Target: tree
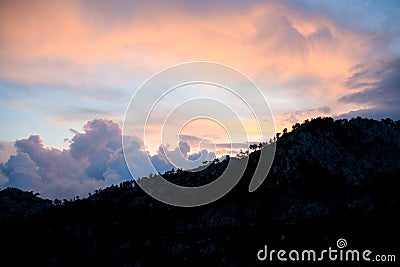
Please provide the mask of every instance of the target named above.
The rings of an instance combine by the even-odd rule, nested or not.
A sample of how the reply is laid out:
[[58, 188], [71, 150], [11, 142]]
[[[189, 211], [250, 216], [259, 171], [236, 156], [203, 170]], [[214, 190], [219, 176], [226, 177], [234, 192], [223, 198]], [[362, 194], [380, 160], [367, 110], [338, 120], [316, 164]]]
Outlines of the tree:
[[400, 130], [400, 120], [397, 120], [395, 123], [395, 128], [398, 130]]
[[300, 127], [301, 126], [300, 123], [295, 123], [292, 127], [292, 129], [293, 131]]
[[389, 118], [385, 118], [387, 119], [381, 119], [381, 122], [386, 125], [390, 127], [391, 127], [395, 128], [396, 126], [395, 122], [391, 119]]
[[256, 144], [250, 144], [249, 149], [252, 150], [256, 150], [257, 146]]

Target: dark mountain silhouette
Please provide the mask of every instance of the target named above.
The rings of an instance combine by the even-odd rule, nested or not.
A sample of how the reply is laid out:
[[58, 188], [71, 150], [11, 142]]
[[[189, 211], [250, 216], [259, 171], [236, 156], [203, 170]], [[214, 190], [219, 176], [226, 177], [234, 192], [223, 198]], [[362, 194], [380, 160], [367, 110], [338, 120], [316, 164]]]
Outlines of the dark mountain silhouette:
[[[191, 208], [182, 208], [166, 205], [151, 198], [131, 181], [103, 189], [84, 199], [56, 201], [52, 204], [34, 195], [17, 189], [6, 189], [0, 192], [1, 253], [3, 261], [15, 265], [23, 264], [47, 266], [141, 266], [145, 265], [228, 266], [283, 265], [278, 262], [258, 262], [256, 253], [266, 245], [272, 249], [325, 249], [336, 246], [336, 239], [345, 238], [350, 249], [369, 249], [376, 253], [396, 254], [399, 261], [399, 221], [398, 217], [400, 200], [400, 121], [395, 122], [389, 119], [378, 121], [368, 119], [334, 120], [330, 118], [318, 118], [293, 126], [293, 132], [286, 132], [277, 139], [276, 154], [272, 168], [265, 182], [253, 193], [248, 193], [248, 187], [259, 158], [260, 152], [256, 145], [252, 147], [246, 172], [235, 188], [221, 199], [208, 205]], [[218, 177], [230, 159], [220, 162], [216, 161], [203, 171], [196, 173], [181, 171], [168, 173], [167, 179], [177, 184], [192, 186], [204, 184]], [[365, 266], [361, 261], [350, 266]]]

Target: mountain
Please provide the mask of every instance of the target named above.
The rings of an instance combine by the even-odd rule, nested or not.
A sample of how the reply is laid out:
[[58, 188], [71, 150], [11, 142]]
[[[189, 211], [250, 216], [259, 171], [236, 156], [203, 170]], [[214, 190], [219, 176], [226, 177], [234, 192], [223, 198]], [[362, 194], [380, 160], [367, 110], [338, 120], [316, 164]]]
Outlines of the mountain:
[[[378, 121], [368, 119], [334, 120], [330, 118], [318, 118], [293, 126], [292, 132], [286, 132], [277, 139], [275, 157], [271, 170], [263, 184], [253, 193], [248, 193], [248, 187], [260, 155], [260, 150], [250, 151], [248, 166], [242, 178], [232, 191], [217, 201], [200, 207], [184, 208], [166, 205], [150, 197], [132, 181], [103, 189], [84, 199], [56, 201], [52, 204], [33, 194], [14, 189], [0, 190], [0, 216], [2, 253], [2, 261], [15, 265], [26, 264], [38, 264], [42, 266], [73, 266], [77, 265], [120, 266], [176, 265], [192, 266], [252, 266], [267, 264], [283, 266], [282, 262], [260, 262], [257, 258], [257, 252], [267, 246], [272, 249], [318, 249], [337, 248], [336, 241], [341, 238], [345, 238], [349, 249], [368, 249], [376, 253], [399, 255], [400, 153], [400, 121], [395, 122], [389, 119]], [[177, 172], [166, 175], [167, 179], [177, 184], [195, 186], [207, 183], [218, 177], [231, 159], [220, 162], [214, 162], [206, 169], [197, 173]], [[352, 262], [350, 266], [364, 266], [365, 262]]]

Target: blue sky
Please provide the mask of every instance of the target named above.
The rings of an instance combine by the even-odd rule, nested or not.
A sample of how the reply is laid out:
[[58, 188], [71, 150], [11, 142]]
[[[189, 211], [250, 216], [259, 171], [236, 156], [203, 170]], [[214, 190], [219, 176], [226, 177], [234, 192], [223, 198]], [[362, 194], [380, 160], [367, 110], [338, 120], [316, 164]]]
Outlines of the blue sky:
[[[0, 107], [2, 126], [0, 130], [0, 158], [5, 162], [10, 153], [16, 153], [11, 144], [17, 140], [28, 139], [30, 135], [39, 135], [44, 149], [70, 150], [71, 141], [78, 133], [85, 134], [84, 125], [95, 119], [111, 120], [121, 127], [127, 106], [133, 94], [145, 80], [157, 72], [170, 66], [196, 60], [218, 62], [240, 70], [257, 84], [269, 102], [275, 121], [277, 131], [309, 118], [319, 116], [348, 117], [360, 115], [366, 117], [400, 119], [400, 112], [398, 106], [400, 83], [397, 75], [400, 69], [400, 1], [201, 1], [136, 1], [82, 1], [1, 1], [0, 8]], [[153, 144], [151, 153], [156, 156], [159, 144]]]

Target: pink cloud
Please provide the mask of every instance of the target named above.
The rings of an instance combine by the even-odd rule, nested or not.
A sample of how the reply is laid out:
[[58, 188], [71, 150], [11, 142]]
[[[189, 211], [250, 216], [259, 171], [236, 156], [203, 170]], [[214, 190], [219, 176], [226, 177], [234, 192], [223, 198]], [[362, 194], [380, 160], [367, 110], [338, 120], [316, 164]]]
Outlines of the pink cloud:
[[[272, 77], [278, 73], [282, 80], [290, 79], [294, 74], [312, 74], [327, 78], [334, 77], [345, 72], [371, 51], [364, 33], [353, 32], [339, 27], [331, 20], [309, 13], [286, 4], [269, 2], [249, 4], [245, 6], [221, 6], [206, 10], [208, 19], [204, 19], [204, 15], [184, 6], [167, 3], [159, 5], [146, 4], [136, 5], [129, 19], [123, 22], [117, 20], [109, 22], [107, 27], [98, 13], [94, 13], [87, 9], [83, 11], [79, 2], [38, 1], [37, 3], [13, 1], [3, 5], [0, 17], [2, 49], [0, 53], [2, 75], [9, 78], [34, 82], [48, 82], [54, 80], [73, 77], [83, 79], [79, 73], [89, 76], [94, 74], [98, 65], [106, 64], [112, 67], [122, 64], [123, 71], [137, 71], [143, 67], [154, 71], [166, 66], [184, 61], [197, 60], [206, 60], [222, 62], [234, 66], [251, 75], [259, 73]], [[36, 68], [25, 66], [22, 62], [40, 60], [42, 67]], [[62, 69], [48, 68], [51, 64], [59, 65]]]
[[[112, 184], [118, 184], [123, 181], [133, 179], [126, 165], [122, 146], [121, 125], [109, 120], [97, 119], [86, 122], [82, 132], [75, 131], [69, 149], [62, 150], [54, 148], [46, 148], [39, 135], [32, 135], [28, 138], [15, 141], [16, 155], [11, 156], [8, 160], [0, 164], [0, 182], [2, 186], [17, 187], [24, 190], [40, 192], [43, 197], [56, 198], [72, 198], [76, 196], [84, 196], [98, 188], [103, 188]], [[182, 157], [191, 158], [197, 153], [191, 153], [189, 143], [181, 142], [178, 148], [169, 148], [161, 145], [157, 154], [151, 155], [144, 151], [143, 141], [134, 136], [127, 136], [124, 151], [129, 154], [133, 161], [132, 165], [135, 170], [136, 178], [147, 176], [151, 173], [144, 166], [149, 157], [156, 171], [162, 173], [177, 167], [173, 164], [187, 164], [179, 166], [188, 167], [197, 167], [205, 160], [211, 160], [215, 159], [215, 154], [204, 149], [197, 157], [197, 165], [194, 166], [182, 161]]]
[[[107, 88], [129, 84], [133, 79], [142, 81], [160, 69], [182, 62], [196, 60], [206, 60], [219, 62], [233, 66], [252, 78], [262, 88], [278, 118], [283, 114], [327, 106], [331, 107], [331, 115], [344, 113], [362, 106], [355, 103], [338, 103], [337, 100], [349, 92], [342, 82], [351, 75], [352, 67], [368, 58], [386, 56], [385, 49], [379, 50], [379, 35], [360, 29], [354, 30], [340, 25], [332, 18], [303, 9], [286, 2], [257, 2], [233, 5], [213, 4], [206, 3], [203, 8], [191, 3], [184, 4], [178, 1], [155, 3], [151, 1], [118, 7], [111, 7], [104, 3], [92, 9], [77, 1], [8, 1], [2, 4], [0, 11], [0, 77], [16, 82], [32, 84], [62, 84], [79, 96], [79, 88], [102, 86]], [[283, 125], [285, 120], [276, 123]], [[93, 98], [99, 97], [94, 92]], [[114, 16], [118, 13], [124, 17]]]
[[117, 183], [130, 178], [125, 165], [120, 163], [123, 158], [121, 146], [121, 131], [119, 125], [113, 122], [104, 120], [94, 120], [88, 122], [84, 127], [84, 133], [76, 132], [69, 149], [60, 150], [55, 148], [49, 148], [45, 147], [39, 135], [32, 135], [26, 139], [17, 140], [15, 143], [16, 155], [11, 156], [9, 160], [0, 164], [0, 170], [7, 179], [5, 186], [11, 186], [20, 188], [26, 190], [32, 190], [40, 192], [44, 197], [57, 198], [71, 198], [77, 195], [83, 196], [95, 189]]

